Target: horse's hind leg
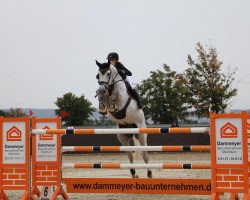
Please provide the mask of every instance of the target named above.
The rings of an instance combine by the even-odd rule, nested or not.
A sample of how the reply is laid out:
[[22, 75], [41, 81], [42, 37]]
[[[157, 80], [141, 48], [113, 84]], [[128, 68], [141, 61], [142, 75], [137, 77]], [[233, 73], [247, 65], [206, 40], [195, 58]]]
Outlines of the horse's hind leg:
[[[130, 168], [130, 172], [132, 176], [132, 178], [138, 178], [138, 175], [136, 175], [136, 171], [133, 167], [131, 170]], [[131, 164], [133, 164], [133, 152], [128, 152], [128, 157], [130, 161]]]
[[[148, 164], [148, 155], [147, 151], [144, 151], [142, 152], [143, 158], [146, 164]], [[148, 178], [152, 178], [152, 173], [151, 169], [147, 169], [147, 174]]]
[[[130, 139], [129, 135], [126, 135], [118, 134], [117, 137], [119, 141], [120, 141], [123, 146], [130, 146], [130, 142], [131, 138]], [[133, 164], [134, 160], [133, 156], [133, 152], [126, 152], [128, 153], [128, 157], [131, 164]], [[130, 168], [130, 172], [132, 176], [132, 178], [138, 178], [138, 175], [137, 177], [135, 169], [132, 168], [131, 170]]]
[[[147, 135], [145, 134], [141, 134], [143, 135], [138, 135], [138, 139], [141, 146], [147, 146]], [[149, 160], [148, 156], [148, 152], [146, 151], [142, 151], [142, 153], [143, 159], [146, 164], [148, 164]], [[147, 169], [147, 174], [148, 178], [152, 178], [152, 171], [149, 169]]]

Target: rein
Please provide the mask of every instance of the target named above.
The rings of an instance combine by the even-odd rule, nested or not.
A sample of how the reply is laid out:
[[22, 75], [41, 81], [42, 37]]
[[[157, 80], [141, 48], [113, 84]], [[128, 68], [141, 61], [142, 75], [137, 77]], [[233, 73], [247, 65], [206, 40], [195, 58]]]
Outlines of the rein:
[[103, 85], [108, 91], [109, 92], [109, 96], [111, 96], [112, 93], [114, 88], [115, 84], [121, 81], [123, 81], [123, 79], [119, 80], [115, 82], [114, 81], [116, 77], [117, 77], [119, 73], [117, 71], [117, 73], [113, 79], [112, 82], [113, 83], [109, 85], [109, 84], [111, 77], [111, 72], [109, 78], [107, 82], [103, 81], [98, 81], [99, 86], [100, 85]]

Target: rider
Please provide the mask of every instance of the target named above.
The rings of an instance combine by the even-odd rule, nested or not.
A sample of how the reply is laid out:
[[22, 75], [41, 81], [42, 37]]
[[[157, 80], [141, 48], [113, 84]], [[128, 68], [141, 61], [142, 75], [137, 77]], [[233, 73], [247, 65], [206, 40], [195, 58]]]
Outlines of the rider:
[[134, 89], [132, 89], [132, 85], [130, 79], [129, 80], [128, 76], [132, 76], [132, 74], [127, 68], [126, 69], [120, 61], [119, 63], [119, 56], [116, 52], [112, 52], [108, 54], [107, 58], [111, 63], [113, 65], [116, 67], [119, 74], [123, 79], [128, 87], [128, 88], [132, 95], [135, 99], [137, 102], [137, 104], [139, 108], [140, 110], [142, 107], [139, 96], [136, 90]]

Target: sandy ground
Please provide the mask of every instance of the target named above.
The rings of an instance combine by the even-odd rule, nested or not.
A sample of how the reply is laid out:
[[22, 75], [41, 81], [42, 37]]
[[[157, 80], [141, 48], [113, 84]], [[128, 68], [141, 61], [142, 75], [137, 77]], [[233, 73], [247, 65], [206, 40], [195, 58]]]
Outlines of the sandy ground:
[[[194, 196], [186, 195], [163, 195], [125, 194], [73, 194], [68, 194], [70, 199], [77, 200], [129, 200], [133, 199], [140, 200], [147, 200], [151, 199], [164, 200], [179, 200], [183, 199], [188, 200], [204, 200], [209, 199], [209, 196], [202, 196], [198, 195]], [[181, 163], [210, 163], [210, 153], [198, 153], [194, 152], [186, 153], [180, 152], [182, 153], [150, 153], [150, 163], [180, 162]], [[127, 163], [129, 163], [126, 153], [114, 154], [95, 154], [65, 154], [62, 159], [64, 163], [87, 162], [92, 162], [90, 163], [99, 162]], [[92, 169], [63, 169], [63, 178], [70, 177], [112, 177], [110, 178], [119, 177], [130, 177], [130, 173], [129, 170], [124, 170]], [[199, 178], [203, 179], [207, 178], [211, 178], [211, 170], [183, 170], [181, 169], [177, 170], [157, 169], [153, 171], [153, 178]], [[21, 199], [21, 192], [8, 191], [7, 193], [10, 199], [16, 200]], [[137, 174], [141, 177], [146, 177], [146, 170], [137, 170]], [[137, 156], [135, 163], [143, 163], [143, 161]], [[62, 199], [60, 196], [58, 199]]]

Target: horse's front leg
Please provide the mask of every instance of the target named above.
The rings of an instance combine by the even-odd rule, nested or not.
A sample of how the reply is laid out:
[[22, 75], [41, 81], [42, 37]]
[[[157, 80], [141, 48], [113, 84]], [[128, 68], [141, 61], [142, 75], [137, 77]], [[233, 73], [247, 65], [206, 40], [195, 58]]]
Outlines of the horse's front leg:
[[99, 113], [103, 115], [106, 115], [107, 113], [107, 109], [108, 99], [107, 94], [102, 94], [100, 89], [99, 88], [96, 92], [97, 98], [98, 96], [99, 106]]
[[116, 99], [118, 95], [118, 90], [114, 90], [110, 96], [109, 99], [109, 103], [108, 108], [109, 112], [115, 112], [115, 111], [117, 108], [115, 102]]

